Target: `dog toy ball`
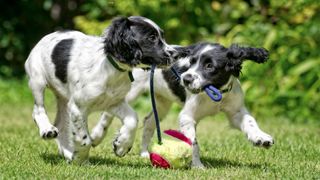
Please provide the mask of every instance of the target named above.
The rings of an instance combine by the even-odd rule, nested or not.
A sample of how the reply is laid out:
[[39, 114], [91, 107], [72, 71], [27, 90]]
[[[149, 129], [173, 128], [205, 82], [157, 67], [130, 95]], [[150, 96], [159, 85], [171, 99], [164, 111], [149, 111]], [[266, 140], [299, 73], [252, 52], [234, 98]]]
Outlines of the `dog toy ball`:
[[152, 147], [151, 149], [150, 158], [151, 162], [154, 167], [162, 168], [166, 169], [171, 168], [175, 169], [184, 168], [188, 167], [191, 163], [192, 159], [192, 144], [190, 139], [180, 132], [175, 130], [167, 130], [163, 132], [170, 138], [163, 139], [162, 144], [155, 143]]

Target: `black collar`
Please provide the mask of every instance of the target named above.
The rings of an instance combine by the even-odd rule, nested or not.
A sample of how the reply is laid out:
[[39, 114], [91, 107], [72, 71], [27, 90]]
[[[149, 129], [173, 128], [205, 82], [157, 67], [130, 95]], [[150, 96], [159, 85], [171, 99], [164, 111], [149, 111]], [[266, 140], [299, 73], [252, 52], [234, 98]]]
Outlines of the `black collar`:
[[[115, 61], [112, 57], [112, 55], [111, 57], [108, 53], [107, 58], [114, 68], [121, 72], [126, 72], [127, 70], [121, 68]], [[131, 82], [135, 81], [134, 80], [134, 78], [132, 72], [133, 71], [128, 71], [128, 75]]]
[[228, 86], [224, 89], [220, 90], [221, 94], [230, 92], [232, 90], [233, 86], [233, 81], [234, 77], [232, 75], [228, 81], [226, 86]]
[[220, 90], [221, 93], [224, 94], [222, 93], [227, 93], [231, 91], [233, 86], [233, 84], [232, 86], [233, 82], [231, 82], [231, 86], [230, 84], [227, 88]]

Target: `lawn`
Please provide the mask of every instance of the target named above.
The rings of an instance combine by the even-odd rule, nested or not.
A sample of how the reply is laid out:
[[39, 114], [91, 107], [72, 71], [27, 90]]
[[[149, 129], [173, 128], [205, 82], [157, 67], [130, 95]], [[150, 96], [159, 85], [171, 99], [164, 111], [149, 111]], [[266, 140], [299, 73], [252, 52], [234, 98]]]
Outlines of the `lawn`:
[[[140, 119], [138, 132], [134, 147], [129, 154], [122, 158], [116, 157], [113, 153], [111, 144], [116, 131], [120, 126], [119, 121], [114, 121], [107, 136], [101, 145], [91, 150], [90, 157], [90, 164], [82, 166], [67, 164], [64, 159], [58, 156], [57, 149], [55, 142], [42, 140], [39, 136], [37, 128], [31, 117], [33, 101], [25, 81], [20, 82], [15, 80], [7, 81], [0, 80], [0, 179], [74, 179], [78, 178], [83, 179], [157, 179], [320, 179], [320, 173], [320, 123], [293, 124], [287, 119], [279, 117], [257, 117], [261, 128], [272, 135], [275, 140], [275, 145], [269, 149], [254, 148], [246, 139], [242, 133], [229, 127], [227, 121], [223, 115], [204, 119], [198, 127], [198, 138], [201, 149], [202, 162], [208, 167], [204, 170], [195, 169], [175, 170], [165, 170], [152, 168], [147, 159], [139, 158], [139, 148], [142, 129], [142, 118], [150, 109], [149, 100], [145, 97], [140, 99], [134, 106], [139, 113]], [[169, 116], [161, 123], [162, 129], [177, 128], [177, 113], [179, 109], [176, 105]], [[55, 112], [55, 105], [51, 93], [47, 93], [47, 99], [46, 103], [49, 116], [53, 120]], [[90, 116], [90, 128], [97, 121], [99, 113]]]

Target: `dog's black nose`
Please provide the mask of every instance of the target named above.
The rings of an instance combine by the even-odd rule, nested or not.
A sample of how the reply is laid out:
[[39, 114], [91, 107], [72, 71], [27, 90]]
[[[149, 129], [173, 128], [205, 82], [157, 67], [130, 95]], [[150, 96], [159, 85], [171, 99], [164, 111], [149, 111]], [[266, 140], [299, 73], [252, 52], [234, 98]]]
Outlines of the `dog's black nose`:
[[193, 82], [194, 78], [191, 74], [186, 74], [183, 78], [183, 83], [186, 85], [188, 85]]

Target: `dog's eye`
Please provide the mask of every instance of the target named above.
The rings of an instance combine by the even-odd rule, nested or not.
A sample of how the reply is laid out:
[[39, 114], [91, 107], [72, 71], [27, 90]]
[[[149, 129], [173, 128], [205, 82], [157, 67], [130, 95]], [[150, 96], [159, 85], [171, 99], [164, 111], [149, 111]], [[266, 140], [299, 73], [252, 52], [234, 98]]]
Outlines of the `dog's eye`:
[[205, 64], [205, 69], [208, 70], [212, 70], [213, 68], [213, 64], [212, 63], [209, 63]]
[[155, 42], [157, 39], [156, 35], [150, 35], [147, 39], [148, 41]]

